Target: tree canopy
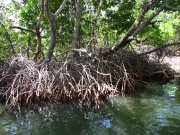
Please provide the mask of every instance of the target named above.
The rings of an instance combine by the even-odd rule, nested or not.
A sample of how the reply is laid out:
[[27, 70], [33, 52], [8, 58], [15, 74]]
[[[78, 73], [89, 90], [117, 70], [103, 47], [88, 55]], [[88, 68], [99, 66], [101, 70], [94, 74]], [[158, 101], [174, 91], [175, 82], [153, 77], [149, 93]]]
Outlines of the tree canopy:
[[51, 1], [45, 0], [13, 0], [9, 3], [1, 0], [0, 13], [0, 33], [1, 59], [7, 58], [18, 53], [22, 53], [30, 58], [33, 58], [35, 61], [44, 60], [44, 63], [50, 61], [51, 57], [58, 55], [66, 51], [71, 51], [71, 54], [75, 52], [74, 49], [85, 48], [87, 52], [92, 54], [91, 56], [98, 54], [96, 50], [101, 49], [103, 55], [107, 54], [110, 52], [115, 51], [131, 42], [133, 46], [142, 41], [146, 44], [156, 46], [171, 42], [178, 42], [179, 38], [178, 32], [179, 30], [180, 7], [179, 6], [180, 2], [177, 0], [121, 0], [100, 0], [96, 1], [88, 0], [55, 0]]

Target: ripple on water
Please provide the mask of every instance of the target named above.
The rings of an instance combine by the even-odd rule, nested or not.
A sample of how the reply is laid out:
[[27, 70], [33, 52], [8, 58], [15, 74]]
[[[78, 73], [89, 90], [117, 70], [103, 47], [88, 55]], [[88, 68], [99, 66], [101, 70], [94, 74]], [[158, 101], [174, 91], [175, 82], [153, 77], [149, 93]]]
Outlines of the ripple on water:
[[[3, 133], [3, 135], [37, 135], [57, 135], [61, 134], [72, 135], [82, 135], [86, 134], [91, 135], [110, 135], [108, 134], [117, 135], [122, 135], [129, 134], [127, 135], [142, 134], [174, 134], [180, 132], [180, 106], [177, 95], [178, 93], [178, 88], [172, 84], [168, 84], [163, 87], [156, 87], [158, 94], [151, 92], [143, 93], [143, 95], [138, 97], [127, 97], [126, 98], [120, 96], [110, 100], [106, 102], [98, 109], [77, 107], [75, 106], [63, 104], [64, 105], [45, 105], [41, 107], [37, 107], [36, 109], [22, 109], [20, 113], [16, 113], [12, 114], [7, 112], [3, 117], [0, 117], [0, 134]], [[158, 92], [160, 90], [164, 91], [164, 93]], [[131, 102], [127, 102], [127, 98]]]

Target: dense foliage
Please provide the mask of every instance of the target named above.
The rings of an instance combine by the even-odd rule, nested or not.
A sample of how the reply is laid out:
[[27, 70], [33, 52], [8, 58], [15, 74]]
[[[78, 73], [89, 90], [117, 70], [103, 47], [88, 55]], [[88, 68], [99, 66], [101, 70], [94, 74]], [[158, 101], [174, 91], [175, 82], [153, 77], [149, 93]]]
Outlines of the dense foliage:
[[[91, 51], [101, 47], [113, 44], [119, 41], [124, 35], [133, 23], [139, 13], [142, 4], [142, 0], [104, 0], [100, 9], [100, 13], [96, 20], [93, 20], [97, 12], [99, 7], [100, 1], [86, 0], [82, 0], [82, 11], [78, 39], [79, 44], [76, 48], [89, 47], [90, 45]], [[22, 30], [14, 29], [9, 29], [9, 27], [14, 25], [22, 27], [31, 30], [36, 30], [36, 26], [38, 19], [39, 14], [41, 10], [41, 4], [38, 3], [38, 0], [13, 0], [9, 3], [1, 0], [0, 13], [0, 58], [4, 59], [18, 53], [22, 53], [26, 55], [30, 58], [32, 58], [35, 51], [36, 51], [37, 39], [36, 35], [30, 32]], [[164, 9], [161, 13], [154, 18], [151, 22], [137, 37], [141, 40], [148, 39], [142, 44], [146, 44], [155, 46], [160, 45], [164, 43], [178, 41], [179, 39], [179, 32], [180, 27], [179, 23], [180, 13], [175, 10]], [[57, 17], [55, 21], [56, 25], [56, 46], [53, 55], [55, 56], [67, 50], [71, 49], [74, 26], [76, 21], [76, 2], [78, 1], [69, 0], [64, 8]], [[42, 45], [41, 52], [38, 58], [42, 60], [46, 52], [49, 45], [49, 39], [51, 35], [49, 26], [50, 26], [45, 13], [43, 16], [40, 26], [40, 30], [42, 38]], [[156, 3], [148, 8], [150, 8], [148, 12], [144, 15], [144, 20], [147, 18], [161, 6], [166, 0], [162, 0], [154, 2]], [[63, 0], [54, 0], [49, 2], [49, 7], [52, 13], [55, 13], [59, 7], [63, 2]], [[179, 0], [174, 0], [170, 5], [177, 8], [179, 3]], [[133, 46], [137, 43], [132, 42]]]

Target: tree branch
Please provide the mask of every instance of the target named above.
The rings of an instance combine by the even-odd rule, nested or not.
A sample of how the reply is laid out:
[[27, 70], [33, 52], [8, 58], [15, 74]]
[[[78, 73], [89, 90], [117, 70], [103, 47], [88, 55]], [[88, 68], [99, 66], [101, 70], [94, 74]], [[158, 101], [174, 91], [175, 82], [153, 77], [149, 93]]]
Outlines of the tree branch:
[[126, 34], [122, 39], [121, 41], [110, 47], [110, 50], [107, 50], [107, 49], [102, 52], [102, 55], [106, 55], [111, 52], [108, 51], [116, 51], [121, 47], [123, 47], [128, 43], [126, 42], [128, 39], [137, 28], [142, 20], [143, 17], [148, 10], [148, 0], [144, 0], [143, 3], [142, 8], [140, 12], [140, 13], [135, 21], [130, 28]]
[[98, 8], [98, 9], [95, 16], [92, 20], [93, 21], [97, 20], [98, 17], [100, 13], [101, 8], [103, 4], [103, 0], [100, 0], [100, 2]]
[[157, 1], [158, 0], [151, 0], [148, 5], [148, 7], [150, 7], [154, 5]]
[[64, 8], [68, 0], [64, 0], [60, 7], [59, 8], [54, 15], [55, 15], [56, 18], [59, 14]]
[[174, 11], [180, 11], [180, 7], [173, 7], [168, 4], [166, 4], [166, 8], [171, 10]]
[[53, 14], [51, 12], [49, 8], [48, 1], [49, 0], [45, 0], [45, 6], [44, 4], [45, 10], [45, 12], [49, 22], [51, 25], [50, 21], [51, 23], [51, 18]]
[[40, 27], [40, 23], [42, 20], [42, 19], [44, 12], [44, 0], [42, 0], [41, 9], [39, 16], [38, 23], [37, 21], [37, 26], [35, 27]]
[[18, 29], [24, 31], [26, 31], [32, 33], [36, 35], [36, 32], [32, 30], [27, 29], [19, 26], [11, 26], [8, 28], [13, 29]]
[[132, 35], [135, 36], [141, 32], [142, 32], [143, 29], [149, 25], [154, 18], [155, 17], [165, 8], [167, 4], [168, 4], [173, 0], [166, 0], [166, 2], [159, 7], [150, 17], [146, 19], [146, 21], [142, 23], [142, 25], [137, 28]]
[[117, 43], [114, 45], [109, 46], [102, 48], [99, 49], [89, 54], [90, 56], [94, 56], [99, 55], [105, 56], [111, 53], [112, 52], [116, 51], [120, 48], [124, 47], [126, 45], [134, 39], [133, 37], [137, 37], [135, 36], [140, 33], [143, 29], [149, 25], [154, 18], [155, 17], [164, 9], [167, 7], [165, 6], [170, 4], [169, 3], [173, 0], [167, 0], [149, 17], [146, 21], [141, 24], [143, 25], [138, 26], [142, 20], [146, 12], [149, 10], [149, 5], [153, 4], [155, 4], [155, 2], [156, 1], [152, 0], [150, 4], [148, 5], [148, 0], [144, 0], [143, 3], [143, 5], [141, 11], [139, 15], [135, 21], [126, 34], [122, 39], [122, 40]]
[[140, 56], [152, 53], [153, 52], [167, 47], [175, 45], [180, 45], [180, 42], [175, 42], [173, 43], [165, 44], [161, 46], [150, 51], [143, 53], [137, 55]]
[[1, 23], [2, 27], [6, 33], [7, 35], [7, 37], [6, 37], [9, 42], [10, 45], [12, 49], [13, 54], [17, 53], [15, 52], [14, 47], [11, 40], [10, 36], [8, 32], [5, 28], [2, 22], [1, 21], [0, 19], [0, 25]]

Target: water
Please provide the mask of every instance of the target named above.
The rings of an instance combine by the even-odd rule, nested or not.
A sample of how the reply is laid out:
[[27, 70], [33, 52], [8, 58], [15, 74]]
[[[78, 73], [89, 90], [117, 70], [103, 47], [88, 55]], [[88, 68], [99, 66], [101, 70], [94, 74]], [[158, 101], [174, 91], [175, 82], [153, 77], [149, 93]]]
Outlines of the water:
[[55, 104], [51, 103], [47, 104], [43, 104], [41, 107], [35, 106], [32, 108], [22, 108], [20, 112], [11, 111], [7, 112], [7, 111], [0, 115], [0, 135], [174, 135], [180, 133], [180, 88], [170, 82], [169, 84], [163, 85], [152, 84], [152, 85], [147, 87], [145, 91], [138, 95], [134, 96], [127, 96], [126, 98], [119, 96], [113, 98], [105, 102], [98, 108], [93, 108], [81, 107], [81, 105], [76, 106], [68, 104]]

